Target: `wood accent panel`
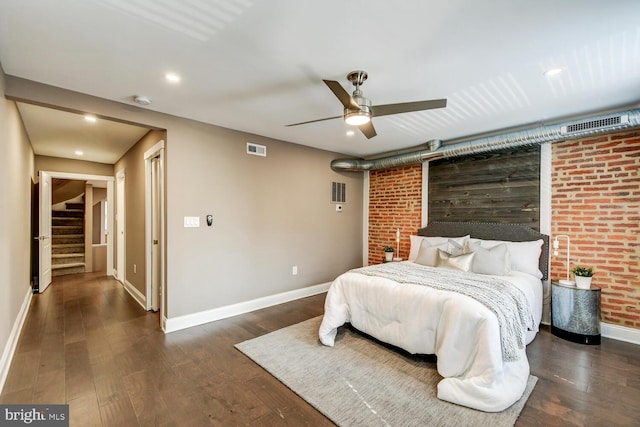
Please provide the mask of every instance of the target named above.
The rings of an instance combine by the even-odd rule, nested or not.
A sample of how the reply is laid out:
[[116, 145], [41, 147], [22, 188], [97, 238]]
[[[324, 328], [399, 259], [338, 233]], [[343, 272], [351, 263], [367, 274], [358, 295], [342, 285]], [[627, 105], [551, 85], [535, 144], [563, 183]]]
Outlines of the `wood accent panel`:
[[531, 147], [514, 149], [457, 158], [433, 160], [429, 165], [428, 221], [464, 221], [518, 223], [525, 224], [536, 230], [540, 230], [540, 145]]

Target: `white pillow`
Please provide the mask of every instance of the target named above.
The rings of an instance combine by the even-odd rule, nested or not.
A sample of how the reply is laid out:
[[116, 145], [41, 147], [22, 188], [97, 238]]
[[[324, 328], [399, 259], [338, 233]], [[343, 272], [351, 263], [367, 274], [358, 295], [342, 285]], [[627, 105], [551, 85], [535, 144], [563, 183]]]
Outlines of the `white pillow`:
[[436, 266], [436, 262], [438, 250], [447, 250], [449, 245], [449, 244], [446, 240], [440, 244], [430, 245], [427, 240], [423, 240], [420, 247], [418, 254], [414, 262], [423, 265], [434, 267]]
[[472, 243], [480, 243], [481, 247], [490, 249], [500, 244], [507, 244], [511, 262], [511, 270], [519, 271], [530, 274], [540, 279], [544, 276], [539, 269], [539, 260], [542, 250], [543, 240], [541, 239], [535, 241], [515, 242], [510, 241], [488, 240], [476, 239], [474, 238], [469, 240]]
[[492, 275], [506, 275], [510, 273], [511, 269], [510, 252], [506, 243], [501, 243], [489, 248], [483, 248], [480, 242], [471, 242], [469, 245], [471, 251], [475, 253], [471, 270], [473, 273]]
[[439, 248], [438, 251], [436, 261], [436, 267], [458, 270], [466, 272], [470, 271], [475, 255], [473, 252], [456, 255], [451, 254]]
[[[422, 241], [427, 241], [429, 246], [433, 246], [445, 243], [451, 238], [449, 237], [428, 237], [424, 236], [410, 235], [410, 243], [411, 241], [410, 252], [408, 258], [409, 261], [416, 262], [417, 257], [421, 247]], [[455, 237], [450, 237], [458, 243], [462, 245], [468, 240], [470, 236], [466, 235], [467, 236]]]
[[542, 250], [543, 240], [540, 239], [535, 241], [519, 242], [511, 242], [508, 244], [511, 260], [511, 266], [512, 270], [519, 271], [530, 274], [542, 280], [543, 275], [539, 268], [539, 260]]

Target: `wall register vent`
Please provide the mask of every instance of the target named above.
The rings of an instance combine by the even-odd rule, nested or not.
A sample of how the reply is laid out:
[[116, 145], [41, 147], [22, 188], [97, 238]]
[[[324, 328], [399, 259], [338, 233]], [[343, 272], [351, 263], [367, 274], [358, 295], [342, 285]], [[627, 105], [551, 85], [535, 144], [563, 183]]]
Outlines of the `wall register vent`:
[[564, 134], [576, 132], [593, 129], [604, 128], [628, 123], [628, 115], [618, 115], [616, 116], [582, 122], [573, 124], [566, 126], [561, 126], [561, 134]]
[[267, 147], [265, 146], [247, 142], [247, 154], [265, 157], [267, 156]]
[[346, 183], [332, 182], [331, 201], [333, 203], [346, 203]]

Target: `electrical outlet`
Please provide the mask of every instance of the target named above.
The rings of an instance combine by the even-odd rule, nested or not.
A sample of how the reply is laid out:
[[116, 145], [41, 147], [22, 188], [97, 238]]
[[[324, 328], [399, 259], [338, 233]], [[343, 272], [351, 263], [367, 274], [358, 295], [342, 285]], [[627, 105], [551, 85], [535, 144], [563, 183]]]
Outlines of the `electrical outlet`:
[[297, 266], [293, 266], [292, 269], [292, 275], [297, 275], [298, 273], [298, 268]]

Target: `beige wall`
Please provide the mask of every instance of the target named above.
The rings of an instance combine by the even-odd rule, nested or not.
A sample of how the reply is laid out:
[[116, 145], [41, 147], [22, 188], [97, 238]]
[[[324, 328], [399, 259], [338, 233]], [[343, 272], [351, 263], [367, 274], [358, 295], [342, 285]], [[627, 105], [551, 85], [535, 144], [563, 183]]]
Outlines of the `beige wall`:
[[[144, 153], [161, 140], [166, 140], [166, 132], [162, 131], [152, 130], [133, 146], [114, 166], [116, 176], [121, 170], [125, 169], [125, 232], [126, 236], [125, 245], [125, 280], [131, 284], [144, 295], [146, 294], [145, 279], [146, 266], [145, 257], [145, 178]], [[114, 259], [116, 259], [115, 254], [116, 245], [114, 245]]]
[[[168, 317], [172, 318], [327, 282], [348, 269], [362, 265], [362, 174], [337, 173], [330, 169], [330, 161], [345, 156], [209, 125], [12, 77], [7, 79], [7, 92], [9, 96], [78, 111], [90, 110], [99, 115], [166, 130], [167, 275]], [[346, 182], [349, 200], [340, 214], [330, 202], [330, 181]], [[245, 154], [247, 140], [268, 146], [268, 157], [262, 158]], [[184, 216], [199, 216], [201, 228], [183, 228]], [[214, 227], [204, 226], [206, 213], [214, 215]], [[298, 267], [299, 275], [291, 275], [293, 265]]]
[[36, 172], [41, 171], [46, 171], [72, 173], [91, 175], [113, 176], [113, 165], [79, 160], [58, 158], [57, 157], [39, 156], [35, 156], [35, 168]]
[[[33, 179], [34, 161], [33, 151], [20, 117], [15, 103], [4, 98], [5, 89], [4, 87], [5, 75], [0, 67], [0, 182], [4, 184], [0, 194], [0, 354], [4, 355], [8, 349], [11, 331], [16, 323], [22, 305], [30, 291], [30, 259], [31, 231], [31, 184]], [[9, 367], [0, 365], [0, 380], [4, 379], [1, 374]]]

